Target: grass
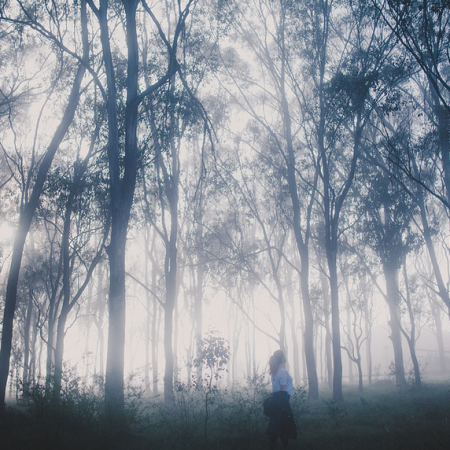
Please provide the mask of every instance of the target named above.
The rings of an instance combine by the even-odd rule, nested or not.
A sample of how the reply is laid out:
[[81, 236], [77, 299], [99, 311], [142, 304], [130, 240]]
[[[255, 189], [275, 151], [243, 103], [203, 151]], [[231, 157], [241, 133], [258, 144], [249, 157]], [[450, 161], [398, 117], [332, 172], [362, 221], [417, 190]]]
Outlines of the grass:
[[[147, 399], [136, 389], [128, 392], [126, 413], [118, 419], [105, 416], [101, 395], [91, 390], [84, 390], [76, 386], [63, 394], [61, 402], [56, 405], [42, 389], [34, 389], [30, 406], [24, 407], [13, 405], [8, 407], [0, 423], [0, 440], [2, 449], [91, 450], [120, 450], [160, 449], [255, 450], [268, 448], [265, 432], [268, 420], [262, 413], [262, 402], [268, 392], [267, 385], [257, 377], [234, 391], [216, 390], [210, 400], [210, 414], [205, 435], [205, 418], [204, 391], [193, 386], [179, 385], [176, 392], [177, 409], [174, 413], [166, 410], [160, 398]], [[330, 393], [324, 391], [320, 400], [312, 403], [306, 402], [304, 390], [299, 389], [291, 402], [298, 429], [298, 439], [289, 443], [290, 449], [329, 450], [448, 449], [450, 440], [450, 391], [448, 383], [428, 384], [419, 390], [410, 389], [398, 390], [391, 386], [371, 386], [360, 396], [356, 388], [346, 386], [344, 404], [333, 403]]]

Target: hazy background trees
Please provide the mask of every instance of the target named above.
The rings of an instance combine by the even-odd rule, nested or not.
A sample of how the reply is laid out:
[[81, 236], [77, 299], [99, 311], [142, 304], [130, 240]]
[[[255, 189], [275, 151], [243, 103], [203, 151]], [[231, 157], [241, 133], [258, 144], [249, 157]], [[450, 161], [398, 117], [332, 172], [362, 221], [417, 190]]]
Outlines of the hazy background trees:
[[[150, 3], [83, 0], [79, 2], [11, 2], [3, 4], [0, 18], [3, 54], [0, 90], [1, 161], [0, 172], [1, 213], [2, 341], [0, 376], [2, 399], [20, 382], [26, 387], [44, 377], [49, 393], [58, 399], [66, 362], [77, 365], [86, 383], [105, 375], [106, 404], [116, 410], [123, 410], [125, 374], [140, 370], [144, 387], [155, 396], [162, 387], [166, 406], [173, 409], [176, 383], [202, 380], [204, 334], [213, 328], [230, 343], [227, 381], [231, 388], [242, 378], [264, 373], [268, 356], [276, 347], [285, 350], [297, 385], [307, 384], [309, 400], [317, 400], [322, 386], [331, 386], [335, 402], [343, 400], [342, 383], [358, 381], [360, 390], [376, 376], [393, 376], [398, 386], [406, 385], [410, 368], [416, 387], [421, 385], [425, 361], [418, 352], [424, 348], [439, 355], [439, 370], [445, 370], [450, 304], [448, 254], [449, 171], [447, 22], [450, 12], [446, 2], [311, 2], [307, 0], [194, 1]], [[420, 336], [435, 334], [435, 342]]]

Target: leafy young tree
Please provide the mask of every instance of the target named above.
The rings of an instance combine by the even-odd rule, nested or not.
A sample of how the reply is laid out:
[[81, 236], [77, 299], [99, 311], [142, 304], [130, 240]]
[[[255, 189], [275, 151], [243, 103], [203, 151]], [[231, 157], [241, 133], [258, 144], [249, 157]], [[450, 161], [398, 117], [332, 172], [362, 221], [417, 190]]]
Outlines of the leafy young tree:
[[221, 372], [224, 371], [230, 357], [229, 346], [225, 339], [210, 331], [209, 335], [202, 340], [202, 345], [200, 354], [194, 361], [194, 366], [204, 366], [207, 370], [203, 380], [198, 380], [198, 384], [205, 382], [206, 386], [205, 399], [205, 419], [204, 423], [205, 443], [206, 447], [208, 447], [208, 420], [210, 416], [210, 410], [211, 398], [218, 389], [218, 384], [221, 378]]

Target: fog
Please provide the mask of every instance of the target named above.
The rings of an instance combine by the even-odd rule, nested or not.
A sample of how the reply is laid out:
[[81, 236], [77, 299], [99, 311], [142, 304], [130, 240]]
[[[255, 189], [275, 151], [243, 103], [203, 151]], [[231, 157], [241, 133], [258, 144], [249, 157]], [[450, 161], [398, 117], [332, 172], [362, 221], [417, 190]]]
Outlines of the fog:
[[27, 404], [29, 388], [44, 386], [44, 395], [59, 401], [64, 385], [78, 379], [81, 386], [98, 386], [110, 411], [125, 411], [127, 385], [141, 388], [145, 398], [161, 398], [167, 411], [175, 410], [177, 388], [205, 383], [205, 371], [229, 392], [236, 392], [248, 380], [263, 379], [268, 383], [268, 359], [275, 350], [285, 351], [288, 371], [311, 402], [327, 392], [337, 404], [344, 401], [344, 387], [354, 385], [360, 393], [375, 383], [419, 389], [426, 380], [447, 380], [449, 372], [450, 304], [450, 183], [448, 3], [421, 6], [418, 2], [330, 2], [250, 0], [246, 1], [114, 2], [83, 0], [76, 2], [7, 2], [0, 7], [2, 74], [0, 78], [0, 295], [1, 328], [0, 397]]

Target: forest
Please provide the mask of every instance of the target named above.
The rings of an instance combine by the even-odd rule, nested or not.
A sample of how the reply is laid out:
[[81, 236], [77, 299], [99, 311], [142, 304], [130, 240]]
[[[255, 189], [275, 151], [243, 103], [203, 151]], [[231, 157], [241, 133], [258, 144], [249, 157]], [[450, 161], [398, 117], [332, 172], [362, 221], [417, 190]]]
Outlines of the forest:
[[[444, 448], [450, 434], [449, 346], [450, 332], [450, 6], [449, 0], [0, 0], [0, 421], [0, 436], [10, 433], [9, 448], [151, 448], [186, 448], [265, 448], [262, 402], [269, 389], [268, 358], [277, 349], [284, 351], [296, 390], [292, 405], [304, 448]], [[434, 447], [416, 439], [433, 426]], [[381, 413], [383, 402], [396, 401], [389, 413]], [[372, 436], [372, 446], [358, 440], [359, 433]], [[313, 437], [333, 433], [319, 445]], [[35, 428], [28, 441], [21, 430]]]

